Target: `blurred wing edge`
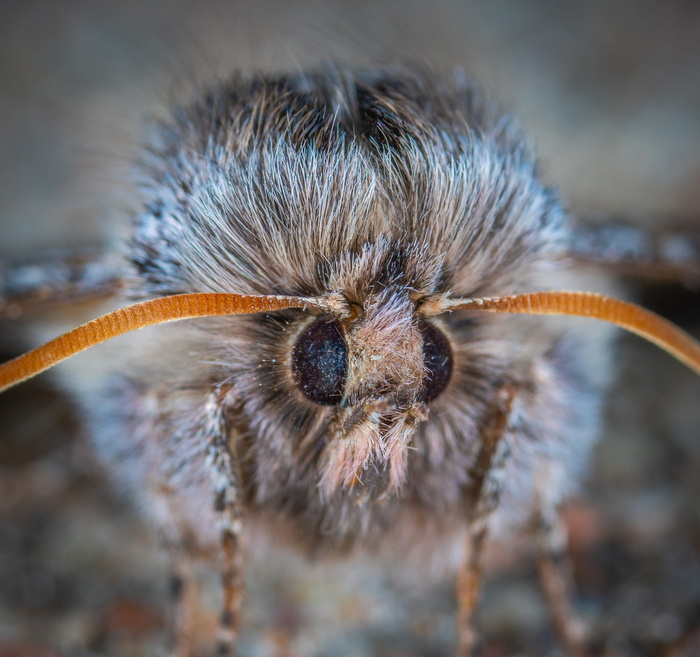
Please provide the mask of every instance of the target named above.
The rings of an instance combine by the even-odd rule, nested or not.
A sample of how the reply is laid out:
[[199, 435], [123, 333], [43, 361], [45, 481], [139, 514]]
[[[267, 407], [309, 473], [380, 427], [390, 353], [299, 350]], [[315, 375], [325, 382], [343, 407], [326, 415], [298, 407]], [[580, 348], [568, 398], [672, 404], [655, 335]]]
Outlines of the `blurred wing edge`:
[[[573, 220], [566, 259], [574, 265], [592, 267], [644, 279], [680, 283], [692, 289], [700, 289], [700, 221], [645, 222], [598, 216], [581, 216]], [[0, 260], [0, 319], [14, 319], [35, 312], [63, 305], [93, 300], [113, 295], [123, 288], [123, 260], [108, 247], [80, 247], [80, 248], [39, 251], [29, 256]]]
[[651, 280], [680, 283], [692, 289], [700, 289], [700, 221], [685, 220], [650, 222], [646, 226], [637, 221], [606, 217], [579, 217], [573, 222], [568, 257], [574, 264], [606, 269], [616, 273]]
[[37, 252], [29, 256], [0, 260], [0, 319], [15, 319], [31, 313], [63, 305], [82, 302], [110, 296], [121, 289], [123, 268], [120, 259], [105, 247], [82, 247], [71, 249], [55, 249]]

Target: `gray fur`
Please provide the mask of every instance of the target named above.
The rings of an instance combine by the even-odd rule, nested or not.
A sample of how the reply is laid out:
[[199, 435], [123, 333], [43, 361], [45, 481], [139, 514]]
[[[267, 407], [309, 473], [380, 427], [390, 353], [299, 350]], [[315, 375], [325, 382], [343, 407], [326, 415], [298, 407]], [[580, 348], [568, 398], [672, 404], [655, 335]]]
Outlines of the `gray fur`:
[[[551, 320], [457, 313], [433, 321], [448, 336], [454, 355], [454, 372], [447, 390], [424, 410], [420, 403], [421, 344], [414, 299], [449, 292], [457, 296], [500, 295], [532, 290], [543, 284], [559, 288], [553, 267], [568, 239], [568, 226], [555, 195], [540, 183], [535, 166], [515, 127], [465, 83], [422, 72], [345, 72], [232, 80], [210, 89], [204, 97], [176, 110], [170, 122], [156, 127], [138, 171], [145, 204], [128, 247], [133, 297], [201, 291], [319, 296], [339, 292], [365, 311], [348, 333], [352, 390], [346, 409], [317, 406], [300, 394], [291, 377], [290, 354], [296, 337], [313, 318], [301, 311], [203, 321], [191, 326], [160, 327], [152, 353], [141, 351], [135, 373], [112, 394], [111, 409], [123, 401], [120, 427], [102, 431], [102, 443], [121, 435], [139, 459], [148, 461], [141, 487], [152, 485], [153, 473], [171, 483], [181, 503], [184, 527], [205, 546], [216, 543], [213, 509], [196, 421], [212, 386], [226, 386], [225, 409], [243, 474], [244, 518], [271, 519], [281, 532], [285, 528], [311, 552], [378, 546], [401, 534], [401, 520], [413, 515], [416, 525], [447, 536], [468, 523], [470, 473], [485, 420], [499, 390], [506, 382], [517, 388], [499, 518], [502, 526], [528, 521], [534, 501], [533, 474], [545, 460], [554, 463], [564, 481], [585, 462], [597, 427], [599, 399], [587, 367], [588, 347], [570, 330]], [[394, 404], [382, 417], [394, 433], [372, 426], [368, 415], [361, 433], [347, 415], [380, 395]], [[155, 398], [150, 423], [134, 410], [129, 395]], [[361, 464], [360, 483], [349, 484], [348, 471]], [[553, 496], [558, 500], [568, 489], [564, 484]]]

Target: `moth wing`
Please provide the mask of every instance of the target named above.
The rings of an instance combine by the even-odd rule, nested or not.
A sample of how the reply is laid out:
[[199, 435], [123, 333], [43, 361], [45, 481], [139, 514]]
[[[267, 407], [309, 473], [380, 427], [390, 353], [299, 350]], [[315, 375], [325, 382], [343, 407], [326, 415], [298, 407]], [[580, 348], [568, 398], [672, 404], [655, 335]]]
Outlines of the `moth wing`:
[[90, 301], [111, 296], [121, 288], [121, 270], [119, 258], [103, 247], [87, 247], [71, 249], [56, 249], [36, 252], [30, 255], [7, 260], [0, 260], [0, 318], [17, 318], [28, 313], [70, 304]]
[[649, 222], [592, 216], [578, 218], [573, 224], [568, 256], [577, 264], [606, 269], [615, 273], [633, 276], [654, 281], [678, 282], [695, 289], [700, 283], [700, 221], [685, 220]]

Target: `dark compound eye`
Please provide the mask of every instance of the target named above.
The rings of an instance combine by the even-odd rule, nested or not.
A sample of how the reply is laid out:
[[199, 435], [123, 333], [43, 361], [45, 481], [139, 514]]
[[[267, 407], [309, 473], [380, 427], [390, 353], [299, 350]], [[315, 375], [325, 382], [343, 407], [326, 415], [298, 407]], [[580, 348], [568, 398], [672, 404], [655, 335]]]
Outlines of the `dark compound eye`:
[[309, 326], [299, 336], [292, 352], [292, 370], [294, 381], [304, 395], [315, 403], [323, 405], [337, 405], [342, 400], [347, 372], [347, 345], [339, 322], [320, 319]]
[[446, 388], [450, 380], [453, 368], [453, 359], [450, 344], [444, 333], [432, 325], [426, 322], [420, 327], [423, 339], [423, 349], [426, 371], [426, 376], [423, 382], [425, 402], [430, 402], [439, 396]]

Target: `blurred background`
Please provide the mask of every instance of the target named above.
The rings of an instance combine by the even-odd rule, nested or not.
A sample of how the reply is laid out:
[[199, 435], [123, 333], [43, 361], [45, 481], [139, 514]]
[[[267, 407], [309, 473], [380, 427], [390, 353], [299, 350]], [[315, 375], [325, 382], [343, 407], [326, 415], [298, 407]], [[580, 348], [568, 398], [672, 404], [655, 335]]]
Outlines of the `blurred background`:
[[[546, 0], [473, 2], [453, 0], [310, 1], [138, 0], [3, 0], [0, 4], [0, 257], [15, 257], [47, 248], [105, 244], [114, 239], [133, 205], [129, 169], [147, 121], [212, 77], [234, 70], [295, 70], [327, 61], [363, 66], [411, 62], [460, 67], [520, 121], [540, 154], [543, 178], [557, 187], [573, 212], [619, 215], [651, 226], [679, 220], [700, 229], [700, 5], [689, 0], [569, 3]], [[166, 566], [152, 533], [95, 462], [72, 404], [44, 378], [0, 396], [0, 657], [163, 654]], [[700, 654], [700, 381], [666, 355], [632, 337], [619, 336], [616, 353], [617, 381], [610, 393], [604, 433], [587, 480], [565, 512], [579, 590], [578, 607], [596, 635], [596, 655], [670, 657]], [[449, 656], [454, 650], [454, 606], [450, 584], [410, 589], [364, 563], [308, 568], [293, 555], [277, 555], [273, 561], [254, 562], [249, 570], [243, 655]], [[560, 655], [537, 584], [532, 547], [524, 538], [509, 550], [494, 550], [479, 616], [484, 655]], [[700, 335], [698, 292], [683, 286], [624, 281], [632, 296]], [[0, 349], [3, 359], [19, 353], [36, 323], [56, 321], [53, 315], [0, 323]], [[215, 603], [197, 624], [202, 637], [213, 627]]]

